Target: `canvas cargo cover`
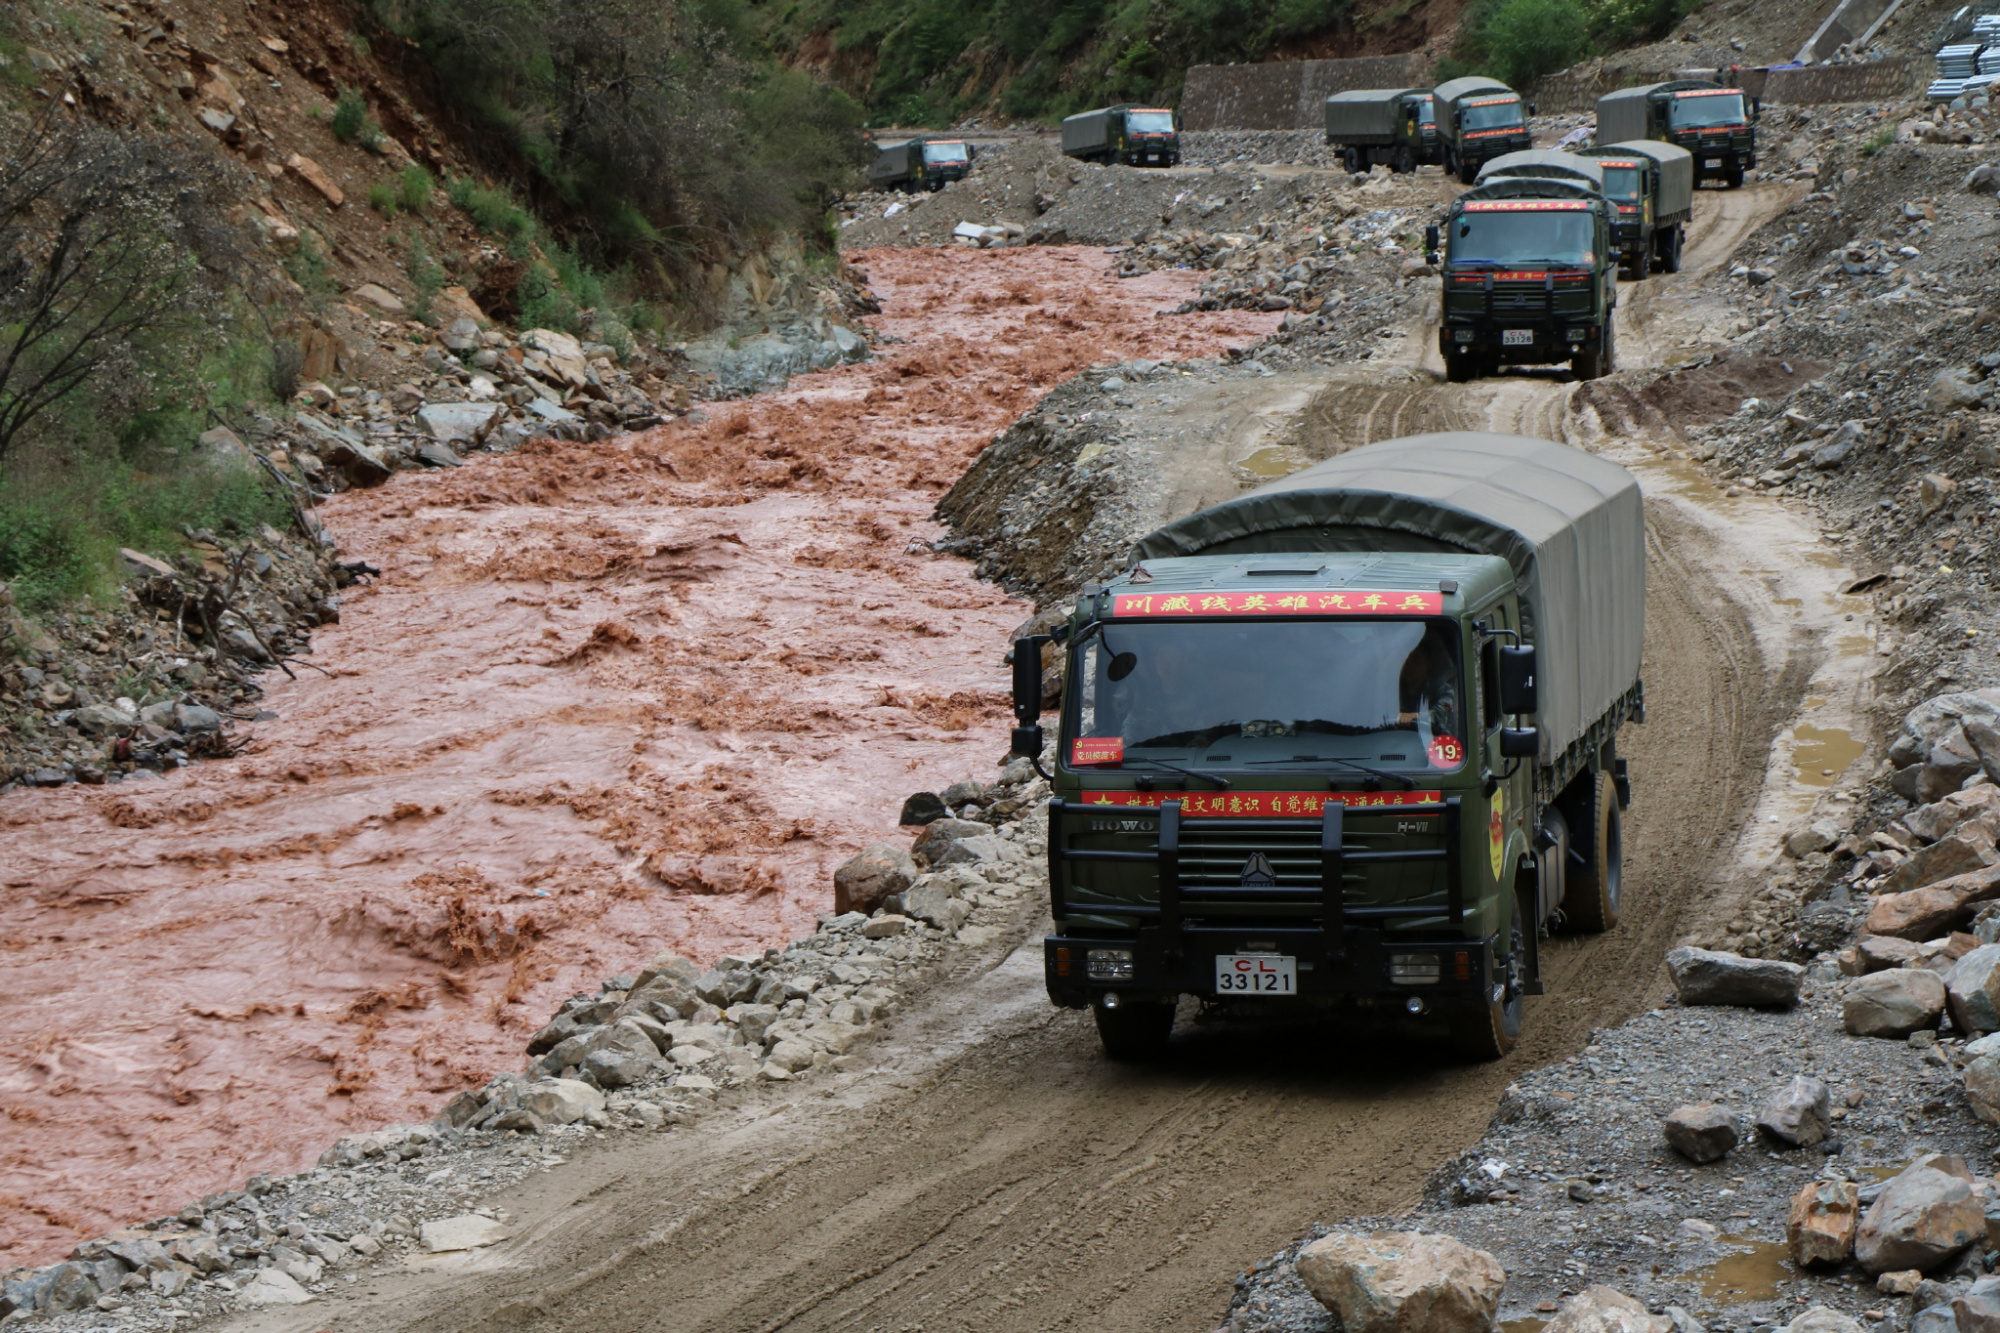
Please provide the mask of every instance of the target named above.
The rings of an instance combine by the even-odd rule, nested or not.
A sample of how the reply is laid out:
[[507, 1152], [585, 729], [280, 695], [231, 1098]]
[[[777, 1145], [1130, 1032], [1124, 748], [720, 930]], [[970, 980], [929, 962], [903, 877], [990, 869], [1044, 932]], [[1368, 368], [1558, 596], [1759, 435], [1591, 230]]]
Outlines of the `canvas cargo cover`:
[[1596, 150], [1595, 155], [1601, 158], [1621, 156], [1650, 159], [1659, 165], [1659, 187], [1654, 203], [1656, 218], [1664, 220], [1690, 212], [1694, 182], [1692, 153], [1680, 146], [1656, 140], [1637, 140], [1614, 143]]
[[1425, 93], [1423, 89], [1403, 88], [1347, 91], [1328, 97], [1324, 104], [1325, 128], [1329, 141], [1388, 143], [1392, 141], [1405, 114], [1402, 98]]
[[1477, 185], [1460, 193], [1452, 202], [1454, 209], [1463, 204], [1490, 200], [1531, 198], [1591, 201], [1603, 202], [1600, 186], [1581, 179], [1505, 175], [1484, 179]]
[[1600, 145], [1653, 138], [1651, 95], [1664, 84], [1650, 84], [1615, 91], [1598, 98], [1596, 140]]
[[870, 165], [867, 173], [870, 181], [875, 182], [902, 178], [911, 174], [910, 167], [913, 146], [920, 145], [921, 140], [910, 140], [880, 147], [875, 159]]
[[1434, 88], [1433, 93], [1441, 103], [1448, 105], [1461, 99], [1478, 94], [1499, 95], [1515, 92], [1510, 87], [1496, 80], [1483, 76], [1468, 76], [1449, 81]]
[[1164, 526], [1136, 543], [1136, 559], [1209, 554], [1359, 551], [1445, 551], [1500, 555], [1512, 565], [1523, 608], [1523, 633], [1538, 649], [1542, 759], [1549, 762], [1606, 712], [1639, 679], [1645, 620], [1645, 534], [1641, 493], [1634, 476], [1616, 464], [1561, 444], [1518, 436], [1462, 432], [1407, 437], [1358, 448]]
[[1567, 152], [1532, 149], [1507, 153], [1489, 160], [1480, 169], [1477, 182], [1484, 183], [1493, 176], [1548, 177], [1586, 181], [1601, 191], [1603, 184], [1603, 170], [1595, 161]]
[[1110, 124], [1114, 108], [1106, 108], [1076, 114], [1063, 119], [1061, 123], [1061, 150], [1065, 153], [1081, 150], [1092, 151], [1107, 148], [1110, 142]]

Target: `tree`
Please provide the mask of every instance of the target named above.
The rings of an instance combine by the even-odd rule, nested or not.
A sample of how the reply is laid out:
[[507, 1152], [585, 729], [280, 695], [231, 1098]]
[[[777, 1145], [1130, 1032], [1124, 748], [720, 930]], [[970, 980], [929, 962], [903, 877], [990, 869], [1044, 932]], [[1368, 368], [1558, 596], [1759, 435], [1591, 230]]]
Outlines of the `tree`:
[[1524, 89], [1539, 77], [1568, 68], [1591, 53], [1589, 18], [1584, 7], [1573, 0], [1503, 0], [1486, 18], [1479, 36], [1494, 73], [1511, 86]]
[[54, 104], [0, 163], [0, 465], [30, 426], [82, 389], [161, 374], [160, 348], [185, 340], [213, 317], [225, 286], [232, 246], [222, 220], [221, 176], [209, 160], [167, 139], [114, 133], [62, 121]]

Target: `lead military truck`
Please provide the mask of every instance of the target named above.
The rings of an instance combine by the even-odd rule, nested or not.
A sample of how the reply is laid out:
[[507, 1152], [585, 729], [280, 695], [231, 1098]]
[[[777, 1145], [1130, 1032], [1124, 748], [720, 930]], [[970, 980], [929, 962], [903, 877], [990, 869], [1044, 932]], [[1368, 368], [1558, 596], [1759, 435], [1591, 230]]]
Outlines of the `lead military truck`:
[[963, 178], [968, 174], [973, 154], [971, 146], [962, 139], [939, 136], [917, 136], [905, 141], [880, 147], [868, 170], [868, 183], [873, 189], [909, 192], [941, 190], [946, 182]]
[[1408, 174], [1418, 166], [1442, 160], [1434, 97], [1427, 89], [1404, 88], [1347, 91], [1329, 96], [1324, 103], [1325, 143], [1342, 149], [1344, 164], [1349, 172], [1360, 173], [1375, 165], [1388, 165], [1394, 172]]
[[1542, 991], [1540, 939], [1550, 926], [1602, 932], [1621, 914], [1622, 812], [1630, 796], [1619, 730], [1643, 717], [1644, 521], [1638, 484], [1618, 465], [1555, 443], [1512, 436], [1462, 433], [1410, 437], [1357, 449], [1170, 524], [1139, 540], [1129, 572], [1085, 589], [1058, 633], [1015, 643], [1015, 752], [1041, 760], [1042, 649], [1053, 640], [1066, 657], [1047, 835], [1054, 933], [1045, 940], [1045, 982], [1054, 1004], [1092, 1010], [1108, 1055], [1139, 1059], [1164, 1049], [1181, 995], [1255, 1011], [1319, 1012], [1345, 1022], [1415, 1021], [1477, 1059], [1504, 1055], [1520, 1034], [1523, 996]]
[[[1426, 258], [1443, 264], [1439, 348], [1449, 381], [1464, 382], [1495, 372], [1500, 366], [1568, 363], [1577, 379], [1594, 379], [1614, 369], [1618, 253], [1612, 244], [1613, 205], [1604, 195], [1603, 169], [1597, 163], [1568, 153], [1528, 151], [1488, 164], [1480, 184], [1453, 199], [1443, 228], [1426, 229]], [[1502, 160], [1520, 174], [1500, 174]]]
[[1081, 160], [1139, 166], [1171, 167], [1179, 162], [1180, 147], [1172, 110], [1120, 104], [1067, 117], [1061, 122], [1061, 152]]
[[1505, 84], [1483, 76], [1470, 76], [1446, 82], [1433, 88], [1444, 169], [1468, 185], [1474, 182], [1482, 165], [1491, 158], [1532, 146], [1520, 95]]
[[1715, 178], [1731, 189], [1741, 187], [1746, 169], [1756, 166], [1754, 114], [1743, 90], [1704, 80], [1675, 80], [1619, 90], [1597, 100], [1597, 143], [1622, 144], [1642, 140], [1662, 141], [1683, 148], [1692, 155], [1696, 183]]

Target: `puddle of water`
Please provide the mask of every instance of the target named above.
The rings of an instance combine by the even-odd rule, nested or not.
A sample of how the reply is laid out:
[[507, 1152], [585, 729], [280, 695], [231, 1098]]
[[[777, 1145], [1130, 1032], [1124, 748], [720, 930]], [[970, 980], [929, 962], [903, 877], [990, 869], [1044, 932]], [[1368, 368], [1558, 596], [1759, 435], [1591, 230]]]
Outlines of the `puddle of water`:
[[1718, 1243], [1736, 1247], [1736, 1251], [1690, 1273], [1697, 1281], [1705, 1297], [1718, 1303], [1737, 1304], [1775, 1300], [1780, 1286], [1796, 1275], [1784, 1243], [1753, 1240], [1745, 1237], [1724, 1235]]
[[1289, 445], [1271, 445], [1257, 450], [1237, 462], [1233, 465], [1261, 479], [1281, 478], [1310, 465], [1314, 460], [1300, 449]]
[[1831, 787], [1845, 769], [1862, 755], [1865, 746], [1846, 730], [1835, 728], [1818, 728], [1801, 722], [1793, 730], [1794, 746], [1793, 752], [1797, 780], [1806, 786]]
[[1538, 1317], [1531, 1316], [1510, 1320], [1500, 1321], [1497, 1326], [1501, 1333], [1539, 1333], [1546, 1325], [1548, 1320]]

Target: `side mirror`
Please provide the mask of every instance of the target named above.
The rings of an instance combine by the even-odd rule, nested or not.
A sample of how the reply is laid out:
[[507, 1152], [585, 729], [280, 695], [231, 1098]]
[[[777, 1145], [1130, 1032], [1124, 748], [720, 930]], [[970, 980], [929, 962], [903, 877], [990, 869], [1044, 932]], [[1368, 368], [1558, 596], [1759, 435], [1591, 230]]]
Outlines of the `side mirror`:
[[1424, 234], [1424, 241], [1427, 263], [1436, 263], [1437, 255], [1441, 242], [1441, 234], [1440, 229], [1437, 225], [1433, 224], [1426, 227]]
[[1498, 649], [1498, 692], [1501, 709], [1504, 713], [1533, 715], [1539, 711], [1536, 677], [1536, 648], [1526, 644], [1518, 646], [1501, 645]]
[[1013, 706], [1017, 723], [1012, 732], [1010, 754], [1039, 761], [1045, 745], [1044, 732], [1038, 721], [1042, 711], [1042, 677], [1041, 648], [1052, 640], [1050, 635], [1019, 638], [1015, 641], [1012, 659], [1012, 684]]
[[1532, 116], [1538, 114], [1537, 108], [1535, 103], [1531, 102], [1527, 104], [1527, 113]]
[[1535, 727], [1520, 728], [1501, 728], [1499, 735], [1499, 746], [1501, 757], [1509, 759], [1535, 759], [1539, 752], [1539, 732]]

